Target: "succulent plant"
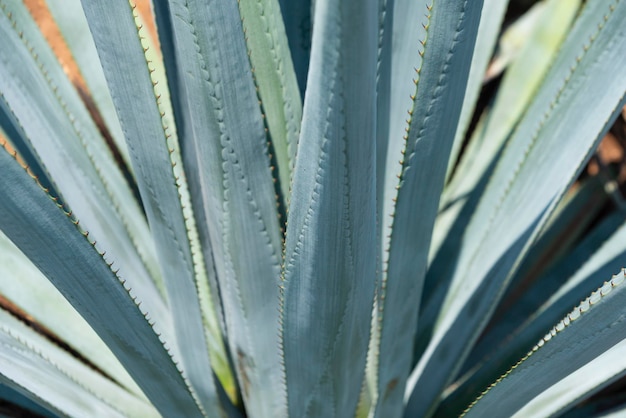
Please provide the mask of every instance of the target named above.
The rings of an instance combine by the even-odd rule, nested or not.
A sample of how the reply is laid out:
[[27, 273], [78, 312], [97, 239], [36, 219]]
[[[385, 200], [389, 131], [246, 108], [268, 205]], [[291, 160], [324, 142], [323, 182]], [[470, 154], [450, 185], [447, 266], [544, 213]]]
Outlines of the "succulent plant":
[[[626, 1], [543, 0], [500, 37], [507, 2], [494, 0], [153, 0], [153, 15], [140, 12], [133, 0], [46, 0], [83, 81], [71, 80], [24, 1], [0, 0], [0, 230], [0, 399], [41, 416], [220, 417], [310, 417], [587, 416], [604, 398], [593, 396], [626, 374], [625, 272], [617, 273], [626, 257], [624, 208], [599, 213], [609, 199], [621, 202], [615, 179], [580, 174], [626, 103]], [[476, 105], [489, 61], [491, 73], [506, 69], [492, 102]], [[609, 406], [623, 411], [626, 403], [619, 399]], [[496, 59], [491, 58], [498, 38], [502, 40]]]

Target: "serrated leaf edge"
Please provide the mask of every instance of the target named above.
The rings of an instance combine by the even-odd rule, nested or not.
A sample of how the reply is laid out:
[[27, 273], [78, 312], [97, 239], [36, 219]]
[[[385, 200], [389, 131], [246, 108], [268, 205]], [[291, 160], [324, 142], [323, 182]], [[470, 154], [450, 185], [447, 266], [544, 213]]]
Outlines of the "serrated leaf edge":
[[96, 241], [89, 238], [89, 232], [82, 228], [79, 221], [72, 212], [59, 202], [57, 198], [49, 194], [49, 190], [41, 185], [37, 177], [33, 175], [27, 166], [23, 165], [19, 162], [17, 153], [8, 149], [8, 142], [0, 138], [0, 145], [16, 162], [47, 196], [63, 213], [74, 225], [79, 233], [83, 236], [101, 258], [103, 262], [107, 265], [110, 271], [123, 288], [155, 334], [164, 349], [179, 373], [187, 389], [191, 395], [199, 410], [206, 416], [194, 390], [193, 389], [178, 361], [160, 332], [154, 327], [158, 325], [151, 318], [149, 312], [143, 310], [141, 307], [142, 302], [137, 295], [133, 295], [132, 288], [126, 285], [127, 281], [119, 275], [119, 269], [115, 270], [113, 268], [114, 262], [108, 262], [105, 257], [107, 251], [102, 251], [98, 249]]
[[[0, 0], [0, 8], [12, 24], [14, 30], [33, 59], [53, 94], [59, 105], [65, 114], [72, 128], [84, 150], [86, 155], [91, 163], [111, 203], [111, 206], [118, 217], [139, 257], [145, 269], [152, 275], [155, 271], [151, 268], [147, 260], [146, 255], [138, 244], [136, 237], [131, 232], [130, 224], [124, 212], [121, 209], [121, 205], [116, 195], [112, 191], [110, 186], [97, 160], [91, 151], [88, 142], [82, 133], [78, 125], [78, 121], [74, 115], [69, 111], [67, 104], [59, 93], [58, 88], [51, 75], [39, 58], [35, 48], [25, 35], [23, 30], [18, 27], [17, 22], [13, 17], [13, 13], [7, 10], [7, 4], [2, 0]], [[38, 158], [39, 163], [48, 176], [48, 178], [55, 189], [60, 194], [59, 198], [64, 201], [58, 187], [54, 184], [53, 180], [37, 152], [35, 148], [31, 146], [32, 153]], [[164, 289], [157, 286], [161, 296], [165, 298]], [[98, 187], [91, 187], [96, 192], [100, 191]], [[15, 119], [21, 124], [17, 116]], [[30, 139], [26, 138], [29, 142], [32, 146]], [[155, 284], [159, 282], [152, 279]]]
[[626, 270], [622, 268], [622, 271], [612, 277], [610, 281], [606, 281], [595, 291], [594, 291], [553, 327], [535, 344], [529, 352], [506, 372], [484, 390], [461, 414], [460, 418], [464, 417], [483, 397], [521, 365], [529, 358], [538, 351], [562, 331], [587, 312], [595, 305], [601, 302], [604, 297], [611, 293], [613, 289], [619, 286], [625, 281], [626, 275]]

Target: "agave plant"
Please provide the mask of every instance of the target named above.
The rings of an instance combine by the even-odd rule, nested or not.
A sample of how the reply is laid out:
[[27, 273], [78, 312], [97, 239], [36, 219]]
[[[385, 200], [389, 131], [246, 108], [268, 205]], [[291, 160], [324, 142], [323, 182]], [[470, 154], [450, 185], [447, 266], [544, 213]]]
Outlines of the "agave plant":
[[[595, 395], [626, 374], [625, 273], [617, 273], [626, 255], [624, 209], [600, 212], [610, 199], [621, 202], [614, 180], [580, 174], [626, 103], [626, 1], [543, 0], [500, 37], [507, 2], [503, 0], [154, 0], [151, 13], [140, 12], [133, 0], [46, 0], [48, 8], [78, 67], [82, 85], [68, 75], [25, 4], [18, 0], [0, 0], [0, 173], [0, 342], [0, 397], [18, 409], [45, 416], [108, 417], [383, 417], [586, 416], [607, 398]], [[488, 63], [507, 70], [488, 106], [476, 104]], [[625, 400], [618, 397], [612, 406], [624, 412]]]

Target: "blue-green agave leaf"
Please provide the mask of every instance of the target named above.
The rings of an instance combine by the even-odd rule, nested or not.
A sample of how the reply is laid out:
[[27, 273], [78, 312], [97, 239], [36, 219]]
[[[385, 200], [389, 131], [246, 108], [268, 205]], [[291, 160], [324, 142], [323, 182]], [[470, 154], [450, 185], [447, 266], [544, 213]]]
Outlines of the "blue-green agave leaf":
[[366, 355], [369, 341], [376, 269], [375, 172], [375, 107], [377, 32], [378, 21], [377, 6], [374, 2], [319, 0], [315, 2], [315, 20], [307, 95], [305, 99], [302, 130], [294, 175], [294, 182], [289, 212], [286, 243], [281, 324], [282, 349], [289, 416], [308, 417], [354, 417], [364, 376]]
[[[378, 0], [378, 44], [376, 100], [377, 104], [376, 137], [376, 177], [377, 201], [377, 214], [381, 214], [384, 200], [380, 198], [384, 194], [385, 173], [389, 143], [390, 120], [392, 115], [389, 111], [392, 101], [391, 87], [392, 79], [392, 44], [393, 36], [394, 0]], [[380, 230], [383, 225], [378, 225]]]
[[[502, 300], [499, 312], [492, 320], [489, 329], [485, 331], [467, 359], [465, 364], [476, 364], [480, 360], [475, 356], [480, 356], [494, 349], [498, 342], [507, 340], [508, 334], [530, 318], [541, 305], [551, 298], [561, 285], [570, 277], [593, 255], [600, 245], [616, 232], [623, 222], [624, 213], [619, 212], [606, 216], [602, 222], [587, 233], [579, 245], [573, 248], [573, 242], [578, 241], [607, 202], [608, 197], [604, 190], [604, 183], [597, 175], [582, 181], [579, 187], [569, 192], [556, 209], [541, 235], [529, 250], [513, 278]], [[541, 327], [532, 339], [536, 340], [543, 331], [565, 314], [567, 310], [577, 302], [577, 298], [566, 303], [561, 312]], [[586, 288], [577, 295], [587, 294], [595, 289], [595, 281]], [[617, 264], [604, 275], [609, 275], [622, 266]], [[550, 254], [550, 260], [546, 260], [542, 254]], [[614, 250], [609, 253], [617, 257]]]
[[[192, 204], [193, 196], [181, 165], [182, 159], [180, 144], [175, 140], [175, 136], [184, 135], [184, 129], [179, 131], [180, 125], [175, 126], [174, 120], [181, 117], [181, 107], [178, 95], [171, 96], [169, 89], [159, 89], [159, 104], [164, 126], [168, 126], [171, 135], [169, 145], [170, 158], [177, 186], [193, 263], [195, 280], [211, 365], [218, 378], [231, 399], [235, 399], [236, 386], [223, 339], [226, 334], [212, 254], [209, 246], [205, 249], [202, 245], [202, 237], [206, 230], [203, 218], [199, 218]], [[176, 79], [177, 72], [173, 58], [173, 42], [170, 22], [165, 17], [169, 16], [169, 3], [160, 1], [157, 16], [161, 36], [158, 41], [152, 38], [150, 33], [142, 32], [142, 43], [144, 47], [146, 60], [151, 63], [151, 79], [155, 87], [159, 82], [163, 86]], [[146, 24], [144, 15], [138, 13], [135, 17], [137, 26], [142, 27]], [[193, 167], [186, 172], [191, 174], [191, 179], [195, 179]], [[166, 69], [170, 79], [166, 78]]]
[[386, 197], [397, 183], [398, 162], [401, 157], [408, 113], [413, 108], [413, 95], [415, 91], [416, 69], [420, 67], [423, 58], [419, 53], [420, 41], [426, 40], [426, 27], [428, 20], [428, 0], [406, 1], [387, 0], [385, 3], [379, 2], [379, 60], [378, 67], [380, 74], [378, 92], [382, 96], [376, 98], [381, 107], [377, 108], [377, 197], [379, 217], [384, 220], [383, 214], [393, 212], [393, 202]]
[[[21, 128], [22, 144], [54, 183], [54, 189], [60, 193], [62, 201], [71, 206], [74, 213], [90, 231], [92, 238], [98, 241], [118, 267], [125, 269], [131, 277], [132, 287], [141, 293], [144, 303], [149, 305], [154, 318], [164, 327], [164, 332], [169, 333], [169, 315], [163, 296], [158, 290], [159, 275], [153, 266], [157, 260], [144, 214], [138, 204], [130, 187], [116, 163], [85, 107], [23, 3], [0, 1], [0, 29], [4, 43], [12, 47], [1, 48], [0, 56], [0, 92], [6, 101], [4, 106]], [[30, 158], [25, 162], [30, 165]]]
[[[378, 40], [376, 84], [376, 147], [375, 151], [376, 159], [376, 185], [377, 205], [376, 209], [377, 219], [377, 253], [380, 253], [380, 246], [383, 226], [380, 220], [384, 201], [378, 198], [384, 193], [386, 161], [388, 152], [390, 115], [387, 111], [390, 107], [392, 99], [391, 94], [393, 21], [394, 13], [394, 0], [378, 0]], [[377, 396], [378, 354], [377, 347], [380, 336], [379, 331], [377, 313], [377, 301], [375, 301], [372, 318], [370, 342], [366, 366], [366, 380], [361, 395], [357, 417], [367, 416]]]
[[[585, 299], [560, 321], [515, 365], [488, 388], [467, 410], [466, 417], [482, 417], [488, 412], [493, 416], [510, 416], [524, 408], [527, 414], [519, 416], [547, 416], [545, 408], [552, 406], [534, 398], [543, 393], [547, 396], [571, 388], [572, 382], [577, 383], [581, 373], [588, 374], [589, 370], [583, 367], [593, 361], [596, 367], [605, 360], [602, 356], [614, 356], [623, 357], [623, 349], [616, 353], [609, 350], [620, 343], [618, 350], [623, 347], [626, 324], [626, 316], [623, 312], [626, 294], [624, 290], [624, 273], [623, 271], [607, 282]], [[625, 369], [626, 365], [611, 364], [608, 368], [610, 374], [617, 374]], [[567, 396], [569, 402], [574, 402], [581, 394], [574, 391]], [[546, 365], [549, 361], [551, 371], [546, 374]], [[580, 373], [572, 379], [570, 374]], [[547, 390], [554, 385], [553, 392]], [[598, 369], [594, 368], [592, 373], [597, 373]], [[605, 378], [611, 378], [605, 374]]]
[[148, 58], [149, 40], [142, 36], [145, 30], [139, 22], [135, 4], [121, 0], [110, 3], [98, 3], [83, 1], [83, 5], [118, 115], [125, 135], [153, 238], [158, 252], [174, 323], [176, 336], [176, 352], [180, 352], [182, 367], [202, 404], [204, 411], [211, 416], [223, 416], [215, 385], [209, 357], [208, 337], [205, 332], [203, 312], [198, 294], [197, 273], [204, 266], [193, 253], [190, 241], [194, 227], [187, 218], [183, 205], [183, 197], [186, 193], [186, 184], [176, 160], [177, 141], [171, 116], [164, 103], [167, 87], [154, 78], [157, 64]]
[[168, 12], [171, 31], [170, 37], [176, 47], [166, 59], [175, 69], [176, 78], [169, 78], [173, 96], [181, 108], [176, 121], [182, 128], [180, 138], [184, 161], [201, 230], [206, 259], [212, 260], [220, 294], [230, 353], [248, 413], [261, 417], [279, 417], [285, 415], [278, 346], [278, 289], [282, 243], [276, 193], [271, 170], [267, 137], [252, 71], [238, 4], [234, 2], [221, 2], [171, 1], [161, 11]]
[[56, 411], [61, 411], [61, 415], [73, 416], [150, 417], [159, 417], [158, 413], [147, 400], [138, 398], [88, 366], [41, 335], [4, 310], [0, 310], [0, 370], [1, 380], [5, 380], [17, 390], [27, 392], [29, 396]]
[[80, 0], [45, 0], [52, 16], [70, 50], [83, 78], [89, 90], [89, 95], [95, 104], [104, 121], [105, 125], [122, 157], [127, 167], [131, 170], [130, 158], [121, 126], [114, 107], [93, 39], [81, 5]]
[[[626, 35], [621, 29], [626, 13], [626, 2], [612, 1], [605, 3], [587, 3], [564, 44], [541, 89], [506, 147], [466, 232], [466, 242], [460, 255], [451, 290], [444, 304], [430, 344], [410, 379], [408, 413], [421, 415], [433, 407], [440, 392], [460, 365], [510, 279], [515, 268], [571, 182], [576, 176], [612, 120], [606, 114], [616, 117], [626, 88], [626, 76], [616, 70], [626, 63], [626, 56], [620, 53], [626, 48]], [[563, 146], [562, 138], [568, 138], [568, 147]]]
[[[566, 2], [554, 0], [540, 3], [534, 6], [533, 18], [535, 30], [524, 40], [522, 48], [509, 66], [498, 88], [498, 93], [490, 111], [482, 116], [480, 126], [475, 129], [455, 170], [455, 174], [445, 188], [441, 200], [441, 212], [435, 226], [430, 253], [433, 260], [437, 255], [445, 266], [432, 265], [432, 270], [436, 277], [455, 264], [459, 252], [454, 250], [464, 242], [465, 236], [457, 230], [452, 230], [454, 224], [459, 230], [465, 227], [471, 218], [472, 210], [463, 210], [471, 199], [477, 199], [482, 192], [478, 192], [480, 180], [491, 175], [490, 171], [497, 160], [511, 133], [526, 109], [554, 59], [559, 48], [580, 6], [580, 0]], [[464, 139], [457, 130], [455, 143]], [[534, 64], [529, 68], [529, 61]]]
[[[610, 236], [616, 234], [624, 220], [624, 213], [619, 212], [606, 216], [604, 220], [588, 232], [580, 244], [573, 248], [572, 242], [577, 242], [606, 204], [608, 198], [604, 190], [605, 186], [603, 181], [594, 176], [581, 183], [581, 187], [569, 192], [567, 197], [560, 204], [549, 221], [550, 225], [545, 229], [528, 252], [512, 280], [503, 298], [506, 302], [506, 317], [499, 319], [498, 325], [490, 327], [490, 331], [481, 337], [481, 344], [492, 349], [497, 341], [505, 341], [507, 331], [514, 329], [526, 320], [548, 300], [552, 298], [560, 286], [574, 276], [580, 277], [580, 269], [586, 262]], [[617, 241], [610, 240], [612, 245], [607, 245], [604, 251], [607, 258], [618, 257], [617, 253], [622, 251]], [[563, 311], [542, 327], [541, 332], [562, 317], [567, 309], [578, 301], [572, 300], [563, 307]], [[586, 290], [579, 292], [579, 296], [587, 294], [594, 290], [596, 283], [592, 283]], [[545, 272], [537, 278], [531, 268], [540, 269], [545, 267]], [[542, 260], [541, 254], [553, 254], [550, 260]], [[617, 265], [604, 275], [608, 276], [622, 265]], [[524, 292], [520, 291], [520, 286], [525, 287]], [[473, 350], [480, 349], [477, 344]], [[560, 259], [566, 254], [566, 259]], [[538, 334], [534, 339], [540, 338]]]
[[44, 275], [37, 268], [4, 234], [0, 231], [0, 294], [18, 308], [29, 315], [36, 323], [41, 325], [119, 384], [140, 396], [142, 392], [113, 354], [88, 324]]
[[[537, 18], [533, 30], [517, 55], [508, 68], [499, 87], [492, 109], [487, 116], [484, 129], [475, 131], [465, 152], [456, 175], [446, 189], [442, 204], [460, 201], [475, 187], [481, 177], [498, 154], [498, 151], [506, 141], [536, 93], [569, 29], [580, 7], [580, 0], [564, 2], [557, 0], [550, 0], [535, 5]], [[528, 62], [532, 62], [532, 67], [529, 68]]]
[[[413, 354], [413, 340], [418, 318], [419, 303], [426, 266], [431, 234], [443, 185], [449, 154], [455, 134], [455, 126], [460, 114], [462, 101], [458, 92], [464, 90], [468, 74], [482, 6], [482, 2], [458, 2], [440, 3], [435, 1], [430, 5], [423, 4], [411, 14], [402, 13], [408, 4], [396, 2], [394, 8], [394, 31], [392, 45], [405, 43], [415, 34], [402, 33], [409, 28], [415, 33], [416, 23], [406, 20], [420, 14], [426, 14], [424, 38], [412, 45], [413, 54], [407, 50], [408, 56], [424, 57], [413, 71], [414, 85], [409, 75], [409, 88], [404, 94], [413, 94], [406, 110], [409, 114], [402, 148], [398, 150], [394, 144], [397, 140], [391, 132], [389, 140], [387, 176], [394, 176], [395, 182], [386, 185], [383, 207], [382, 230], [383, 239], [382, 272], [378, 299], [380, 338], [374, 349], [378, 351], [378, 399], [376, 417], [392, 417], [401, 415], [404, 389]], [[396, 83], [392, 72], [392, 86]], [[401, 163], [389, 164], [395, 159]], [[393, 120], [390, 129], [395, 127]]]
[[41, 165], [37, 157], [33, 153], [30, 148], [27, 136], [8, 104], [4, 96], [0, 93], [0, 133], [8, 140], [12, 147], [21, 157], [25, 164], [29, 166], [32, 173], [48, 188], [55, 194], [59, 193], [53, 188], [51, 180], [48, 177], [48, 173]]
[[276, 163], [277, 175], [284, 204], [290, 199], [291, 175], [295, 158], [302, 114], [302, 103], [283, 22], [278, 0], [238, 0], [239, 6], [255, 82], [265, 118]]
[[[457, 379], [458, 384], [454, 384], [455, 389], [447, 394], [438, 409], [436, 416], [448, 416], [457, 415], [475, 398], [477, 394], [505, 372], [515, 362], [555, 323], [580, 301], [580, 295], [589, 294], [597, 287], [597, 277], [607, 277], [620, 268], [625, 254], [623, 242], [626, 238], [626, 231], [623, 212], [618, 212], [609, 216], [589, 233], [570, 254], [539, 278], [526, 290], [521, 298], [502, 315], [508, 320], [495, 322], [481, 338], [466, 361], [467, 371]], [[561, 284], [563, 289], [556, 291]], [[575, 285], [569, 286], [572, 281]]]
[[[181, 373], [159, 334], [159, 324], [155, 324], [150, 312], [143, 310], [140, 299], [129, 286], [125, 278], [125, 272], [114, 272], [110, 263], [73, 216], [71, 212], [66, 212], [4, 148], [0, 153], [0, 167], [3, 174], [0, 180], [0, 228], [48, 278], [86, 320], [109, 347], [156, 408], [165, 416], [181, 415], [201, 417], [205, 415], [197, 402], [187, 381]], [[64, 237], [62, 246], [58, 237]]]
[[[531, 416], [554, 416], [561, 415], [577, 403], [583, 401], [626, 375], [626, 360], [623, 353], [626, 348], [626, 340], [623, 340], [598, 356], [582, 367], [551, 386], [535, 397], [514, 414], [512, 418], [523, 418]], [[602, 409], [590, 402], [584, 402], [585, 406], [596, 406], [595, 412]], [[590, 416], [592, 409], [584, 416]]]

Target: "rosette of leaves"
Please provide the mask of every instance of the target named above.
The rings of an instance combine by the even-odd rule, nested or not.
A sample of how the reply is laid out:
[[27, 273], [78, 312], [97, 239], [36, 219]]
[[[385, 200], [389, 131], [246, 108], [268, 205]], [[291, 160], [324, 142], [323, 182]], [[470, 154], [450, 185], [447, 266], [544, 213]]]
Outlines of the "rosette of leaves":
[[504, 1], [220, 0], [154, 0], [154, 22], [131, 1], [48, 0], [47, 5], [86, 83], [78, 90], [22, 1], [0, 0], [0, 128], [0, 227], [2, 231], [0, 277], [0, 397], [17, 409], [44, 416], [327, 417], [531, 416], [574, 415], [585, 398], [585, 414], [605, 398], [593, 396], [625, 374], [624, 273], [611, 277], [624, 263], [624, 210], [595, 217], [611, 196], [619, 202], [614, 181], [577, 178], [626, 103], [626, 1], [545, 1], [538, 4], [511, 31], [522, 40], [498, 56], [506, 71], [489, 106], [476, 106], [483, 77], [497, 41], [506, 9]]

